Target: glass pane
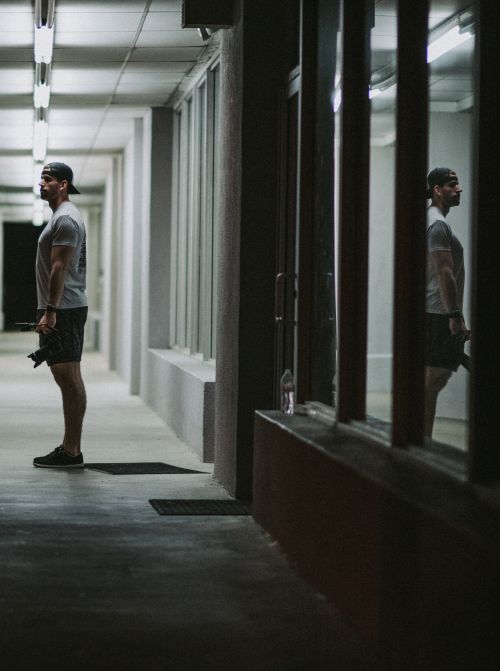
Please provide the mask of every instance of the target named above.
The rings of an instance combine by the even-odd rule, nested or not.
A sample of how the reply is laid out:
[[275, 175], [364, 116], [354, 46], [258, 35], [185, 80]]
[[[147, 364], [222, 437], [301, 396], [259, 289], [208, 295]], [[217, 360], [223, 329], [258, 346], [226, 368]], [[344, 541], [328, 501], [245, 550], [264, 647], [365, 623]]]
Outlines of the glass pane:
[[178, 245], [179, 221], [180, 189], [181, 184], [180, 175], [181, 171], [180, 154], [180, 146], [181, 116], [180, 112], [176, 112], [174, 116], [173, 143], [173, 170], [172, 174], [173, 182], [172, 192], [173, 196], [172, 211], [171, 267], [170, 288], [170, 322], [169, 345], [171, 347], [177, 344], [177, 286], [178, 264], [177, 243]]
[[191, 152], [190, 132], [192, 112], [191, 100], [182, 103], [180, 130], [180, 164], [179, 187], [179, 210], [177, 244], [177, 261], [178, 265], [177, 284], [176, 344], [181, 348], [186, 348], [187, 328], [187, 285], [188, 261], [187, 257], [188, 251], [188, 235], [190, 180], [189, 159]]
[[[472, 9], [457, 11], [457, 2], [438, 0], [430, 3], [428, 59], [429, 63], [429, 160], [427, 242], [428, 254], [426, 304], [427, 339], [426, 352], [426, 436], [464, 451], [467, 443], [468, 413], [467, 403], [469, 374], [462, 364], [467, 362], [462, 353], [468, 353], [468, 344], [463, 342], [470, 319], [470, 237], [472, 170], [472, 117], [473, 103], [474, 14]], [[450, 319], [448, 315], [455, 312], [457, 318]]]
[[[335, 306], [336, 320], [336, 327], [338, 323], [338, 311], [339, 263], [338, 253], [339, 249], [340, 196], [340, 183], [341, 131], [342, 74], [343, 60], [343, 51], [342, 20], [343, 2], [341, 2], [336, 45], [336, 53], [334, 83], [335, 87], [332, 96], [332, 104], [335, 116], [334, 121], [334, 131], [335, 135], [334, 152], [334, 247], [335, 253], [334, 282], [332, 302]], [[337, 376], [335, 371], [332, 382], [332, 405], [336, 407], [337, 395]], [[335, 343], [339, 342], [336, 334]], [[334, 370], [337, 371], [337, 363]]]
[[214, 71], [213, 122], [213, 213], [213, 222], [212, 251], [213, 255], [212, 262], [212, 305], [211, 314], [212, 316], [210, 358], [215, 358], [216, 352], [216, 327], [217, 305], [217, 269], [218, 265], [217, 260], [219, 221], [219, 204], [220, 170], [219, 166], [220, 154], [220, 114], [219, 110], [220, 82], [220, 66], [218, 65]]
[[396, 102], [397, 16], [396, 3], [385, 0], [376, 4], [374, 26], [371, 31], [371, 81], [369, 94], [371, 99], [370, 149], [369, 271], [367, 367], [367, 416], [383, 422], [381, 428], [387, 428], [391, 418], [392, 394], [393, 319], [394, 267], [395, 138], [396, 134]]

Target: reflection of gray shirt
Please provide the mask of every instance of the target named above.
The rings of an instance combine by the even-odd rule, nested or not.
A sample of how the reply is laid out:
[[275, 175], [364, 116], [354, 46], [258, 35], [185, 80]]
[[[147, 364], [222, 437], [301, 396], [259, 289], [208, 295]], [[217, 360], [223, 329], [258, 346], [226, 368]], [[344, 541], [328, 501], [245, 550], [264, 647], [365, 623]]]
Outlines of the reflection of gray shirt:
[[[449, 251], [452, 255], [454, 272], [457, 288], [458, 308], [463, 309], [463, 301], [465, 274], [464, 268], [463, 247], [447, 222], [444, 214], [437, 208], [432, 206], [428, 209], [427, 222], [427, 240], [428, 254], [435, 251]], [[429, 257], [427, 265], [426, 312], [431, 313], [444, 314], [448, 313], [441, 301], [437, 276], [434, 265]]]
[[60, 245], [76, 247], [64, 277], [64, 289], [58, 308], [73, 308], [86, 306], [87, 302], [85, 293], [86, 281], [86, 233], [84, 223], [80, 213], [74, 204], [69, 201], [63, 201], [52, 215], [39, 238], [36, 262], [36, 273], [38, 304], [38, 309], [45, 309], [48, 302], [49, 282], [51, 267], [51, 256], [52, 246]]

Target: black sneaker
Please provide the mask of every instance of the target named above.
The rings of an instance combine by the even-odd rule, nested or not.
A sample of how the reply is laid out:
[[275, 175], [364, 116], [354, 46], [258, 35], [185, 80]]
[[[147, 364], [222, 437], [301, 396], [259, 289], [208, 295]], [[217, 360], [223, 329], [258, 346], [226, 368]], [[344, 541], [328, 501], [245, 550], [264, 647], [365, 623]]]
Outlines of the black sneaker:
[[32, 464], [36, 467], [51, 468], [84, 468], [83, 454], [81, 453], [76, 456], [72, 456], [66, 453], [62, 445], [61, 445], [48, 455], [35, 458]]

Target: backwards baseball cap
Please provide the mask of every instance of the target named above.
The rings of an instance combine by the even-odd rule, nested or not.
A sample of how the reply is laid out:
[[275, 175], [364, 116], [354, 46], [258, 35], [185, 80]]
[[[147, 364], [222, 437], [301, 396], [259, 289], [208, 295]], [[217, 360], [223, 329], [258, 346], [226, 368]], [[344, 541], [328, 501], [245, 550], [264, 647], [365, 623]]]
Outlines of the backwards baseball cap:
[[68, 183], [68, 194], [78, 194], [80, 193], [73, 184], [73, 172], [71, 168], [64, 163], [60, 162], [52, 162], [44, 166], [42, 170], [42, 174], [47, 173], [54, 177], [60, 181], [65, 179]]
[[427, 179], [428, 185], [427, 197], [430, 198], [432, 197], [432, 193], [435, 186], [442, 186], [448, 182], [458, 179], [456, 172], [448, 168], [444, 167], [437, 167], [432, 170], [429, 174]]

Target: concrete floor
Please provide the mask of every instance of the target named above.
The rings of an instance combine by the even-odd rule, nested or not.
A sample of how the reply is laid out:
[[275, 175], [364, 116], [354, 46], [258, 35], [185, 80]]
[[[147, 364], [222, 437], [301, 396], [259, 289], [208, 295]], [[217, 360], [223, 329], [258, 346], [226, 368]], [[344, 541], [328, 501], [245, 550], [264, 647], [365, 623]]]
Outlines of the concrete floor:
[[206, 472], [199, 475], [114, 476], [89, 470], [59, 471], [32, 468], [32, 457], [50, 452], [60, 441], [62, 431], [59, 393], [46, 366], [34, 370], [24, 355], [36, 347], [33, 334], [1, 334], [0, 343], [1, 488], [0, 493], [0, 611], [3, 617], [0, 632], [0, 655], [2, 670], [17, 671], [22, 669], [172, 671], [235, 669], [242, 671], [343, 671], [376, 669], [374, 661], [333, 608], [301, 580], [268, 536], [248, 517], [160, 517], [147, 502], [151, 498], [227, 498], [227, 494], [211, 479], [210, 470], [136, 397], [129, 396], [125, 384], [107, 369], [98, 354], [87, 353], [83, 366], [89, 405], [85, 425], [84, 455], [87, 462], [160, 461]]

